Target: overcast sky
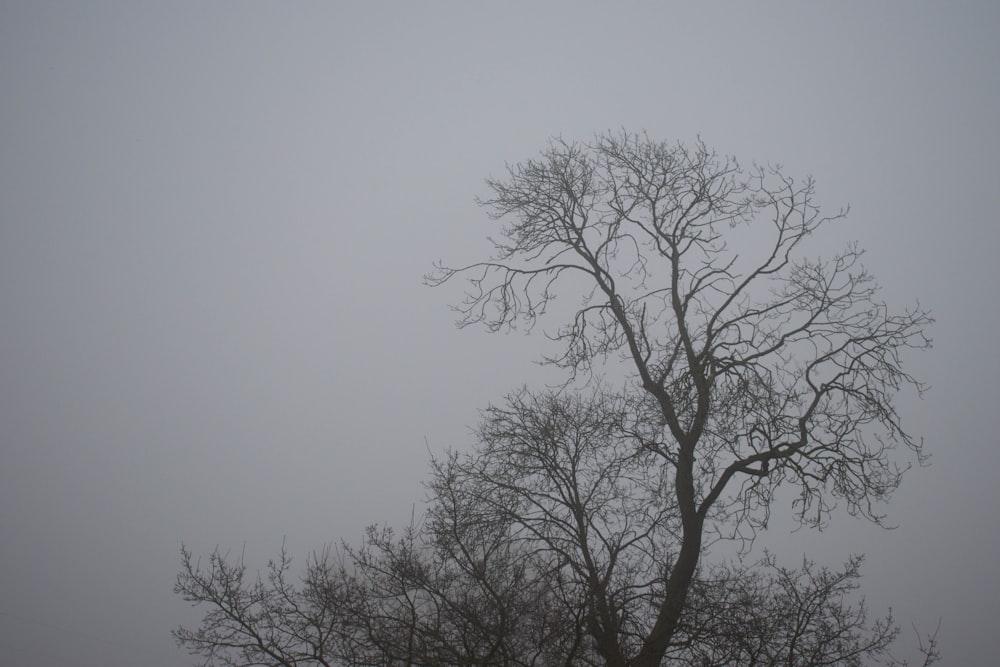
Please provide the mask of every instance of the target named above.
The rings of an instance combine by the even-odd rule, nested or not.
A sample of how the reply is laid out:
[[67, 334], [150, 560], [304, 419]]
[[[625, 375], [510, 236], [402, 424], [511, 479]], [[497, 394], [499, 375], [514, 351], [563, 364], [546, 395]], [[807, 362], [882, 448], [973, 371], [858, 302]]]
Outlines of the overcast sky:
[[892, 607], [900, 624], [932, 629], [940, 616], [946, 665], [986, 665], [994, 659], [1000, 613], [1000, 458], [997, 398], [1000, 211], [1000, 6], [994, 2], [698, 3], [505, 3], [19, 2], [0, 1], [0, 664], [23, 667], [184, 666], [193, 662], [170, 638], [170, 629], [201, 617], [172, 593], [182, 542], [203, 555], [219, 544], [261, 564], [285, 543], [300, 564], [309, 550], [342, 538], [356, 542], [370, 522], [403, 523], [422, 498], [428, 451], [467, 446], [477, 410], [543, 373], [532, 363], [547, 349], [542, 336], [500, 336], [453, 328], [456, 288], [423, 288], [420, 277], [437, 257], [456, 262], [482, 257], [491, 224], [474, 202], [488, 176], [537, 153], [551, 135], [583, 140], [609, 128], [645, 129], [655, 139], [705, 142], [743, 160], [779, 162], [792, 174], [816, 176], [820, 203], [832, 209], [850, 203], [851, 219], [829, 235], [831, 246], [857, 239], [889, 302], [902, 308], [918, 300], [936, 315], [933, 351], [908, 358], [910, 369], [934, 387], [923, 401], [903, 394], [901, 413], [933, 454], [933, 467], [911, 471], [887, 512], [897, 530], [883, 531], [841, 514], [822, 535], [778, 521], [765, 540], [788, 565], [808, 554], [831, 564], [865, 551], [865, 587], [873, 613]]

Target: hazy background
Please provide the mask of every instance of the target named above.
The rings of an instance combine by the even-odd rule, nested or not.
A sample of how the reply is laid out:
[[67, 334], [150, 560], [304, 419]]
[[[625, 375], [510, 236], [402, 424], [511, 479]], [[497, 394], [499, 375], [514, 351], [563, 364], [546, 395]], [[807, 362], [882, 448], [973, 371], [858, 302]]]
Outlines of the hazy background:
[[909, 358], [910, 368], [934, 387], [924, 401], [903, 395], [901, 408], [913, 431], [925, 435], [934, 466], [911, 472], [888, 512], [899, 529], [886, 532], [839, 514], [828, 532], [797, 532], [780, 520], [765, 539], [789, 565], [806, 553], [829, 563], [866, 551], [865, 588], [873, 613], [892, 606], [901, 625], [932, 629], [940, 616], [945, 665], [987, 665], [995, 659], [996, 619], [1000, 613], [997, 377], [1000, 115], [1000, 10], [995, 3], [543, 3], [13, 2], [0, 1], [0, 665], [34, 667], [183, 666], [193, 661], [173, 645], [169, 630], [202, 616], [171, 593], [182, 542], [203, 555], [219, 544], [261, 564], [285, 543], [300, 565], [309, 550], [341, 538], [356, 541], [370, 522], [403, 523], [421, 498], [428, 451], [466, 446], [479, 409], [542, 372], [533, 363], [546, 348], [542, 336], [493, 336], [452, 326], [457, 287], [424, 289], [420, 277], [437, 257], [457, 262], [482, 256], [490, 223], [473, 202], [487, 176], [538, 152], [552, 134], [582, 140], [609, 128], [645, 129], [656, 139], [691, 141], [695, 137], [744, 160], [780, 162], [792, 174], [816, 176], [823, 205], [852, 204], [851, 220], [829, 235], [831, 247], [857, 238], [889, 301], [902, 308], [918, 299], [937, 316], [934, 351]]

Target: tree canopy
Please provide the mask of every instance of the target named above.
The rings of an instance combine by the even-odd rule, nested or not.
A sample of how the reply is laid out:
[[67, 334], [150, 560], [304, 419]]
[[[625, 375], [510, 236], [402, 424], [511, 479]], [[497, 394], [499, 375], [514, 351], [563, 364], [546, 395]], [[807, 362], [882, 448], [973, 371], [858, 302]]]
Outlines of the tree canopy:
[[900, 484], [902, 471], [892, 452], [901, 444], [923, 459], [922, 443], [904, 429], [893, 399], [903, 387], [924, 388], [903, 366], [904, 349], [928, 347], [929, 314], [917, 307], [897, 312], [878, 299], [878, 285], [861, 263], [862, 249], [853, 244], [824, 258], [805, 255], [806, 240], [847, 213], [823, 214], [814, 202], [814, 182], [787, 177], [779, 166], [743, 166], [697, 142], [693, 147], [652, 141], [643, 134], [602, 134], [587, 144], [553, 140], [541, 156], [509, 167], [506, 177], [487, 181], [493, 194], [480, 202], [502, 226], [492, 258], [455, 268], [440, 263], [428, 280], [434, 286], [463, 275], [471, 288], [458, 308], [462, 325], [481, 324], [493, 332], [537, 321], [545, 316], [557, 294], [568, 292], [580, 302], [549, 334], [562, 346], [548, 361], [569, 370], [571, 379], [605, 361], [624, 361], [630, 379], [621, 393], [633, 397], [642, 425], [658, 429], [642, 447], [657, 454], [670, 482], [662, 501], [680, 516], [679, 552], [670, 570], [657, 615], [631, 665], [659, 665], [680, 623], [708, 530], [737, 532], [765, 525], [776, 488], [787, 483], [798, 487], [797, 513], [803, 523], [820, 524], [838, 499], [853, 513], [880, 522], [879, 507]]

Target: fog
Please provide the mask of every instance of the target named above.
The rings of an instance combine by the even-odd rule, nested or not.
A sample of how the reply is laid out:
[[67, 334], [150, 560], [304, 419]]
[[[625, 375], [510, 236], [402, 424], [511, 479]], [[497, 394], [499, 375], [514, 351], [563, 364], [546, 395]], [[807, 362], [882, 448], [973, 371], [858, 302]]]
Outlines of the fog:
[[815, 176], [821, 206], [851, 206], [850, 218], [824, 238], [833, 246], [857, 240], [890, 305], [928, 307], [936, 318], [933, 351], [906, 358], [909, 369], [933, 387], [923, 400], [905, 393], [898, 400], [906, 424], [925, 439], [932, 466], [912, 469], [887, 510], [891, 531], [837, 513], [827, 531], [794, 531], [785, 506], [761, 542], [792, 566], [805, 554], [829, 564], [866, 552], [864, 590], [873, 615], [891, 608], [904, 631], [901, 654], [913, 654], [912, 626], [939, 632], [946, 665], [988, 664], [1000, 608], [997, 375], [998, 295], [1000, 108], [1000, 10], [992, 3], [468, 3], [3, 2], [0, 12], [0, 665], [37, 666], [193, 665], [169, 632], [202, 616], [172, 593], [182, 542], [200, 555], [220, 546], [261, 565], [284, 545], [299, 562], [326, 542], [357, 541], [368, 523], [401, 524], [420, 509], [429, 453], [469, 446], [478, 411], [516, 387], [549, 377], [535, 362], [549, 349], [543, 335], [497, 335], [453, 326], [461, 284], [431, 290], [420, 279], [438, 257], [456, 263], [483, 257], [493, 224], [475, 203], [487, 177], [537, 153], [553, 135], [584, 140], [610, 128], [644, 129], [654, 139], [704, 142], [742, 160], [781, 163], [788, 173]]

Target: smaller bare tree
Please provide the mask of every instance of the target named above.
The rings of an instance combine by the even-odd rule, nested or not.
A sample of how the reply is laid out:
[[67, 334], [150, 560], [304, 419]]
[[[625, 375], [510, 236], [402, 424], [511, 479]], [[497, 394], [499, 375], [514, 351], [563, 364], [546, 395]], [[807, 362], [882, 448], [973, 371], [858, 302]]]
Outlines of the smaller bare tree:
[[356, 606], [360, 589], [328, 548], [307, 561], [305, 575], [297, 582], [290, 579], [291, 560], [283, 548], [278, 560], [269, 562], [265, 575], [248, 576], [243, 556], [233, 559], [217, 549], [211, 554], [206, 568], [182, 546], [182, 568], [173, 591], [195, 605], [205, 605], [208, 609], [197, 629], [178, 628], [173, 633], [177, 642], [193, 654], [202, 656], [202, 666], [249, 667], [263, 665], [274, 667], [297, 667], [303, 665], [330, 667], [349, 664], [362, 664], [355, 659], [364, 655], [361, 629], [349, 612]]

